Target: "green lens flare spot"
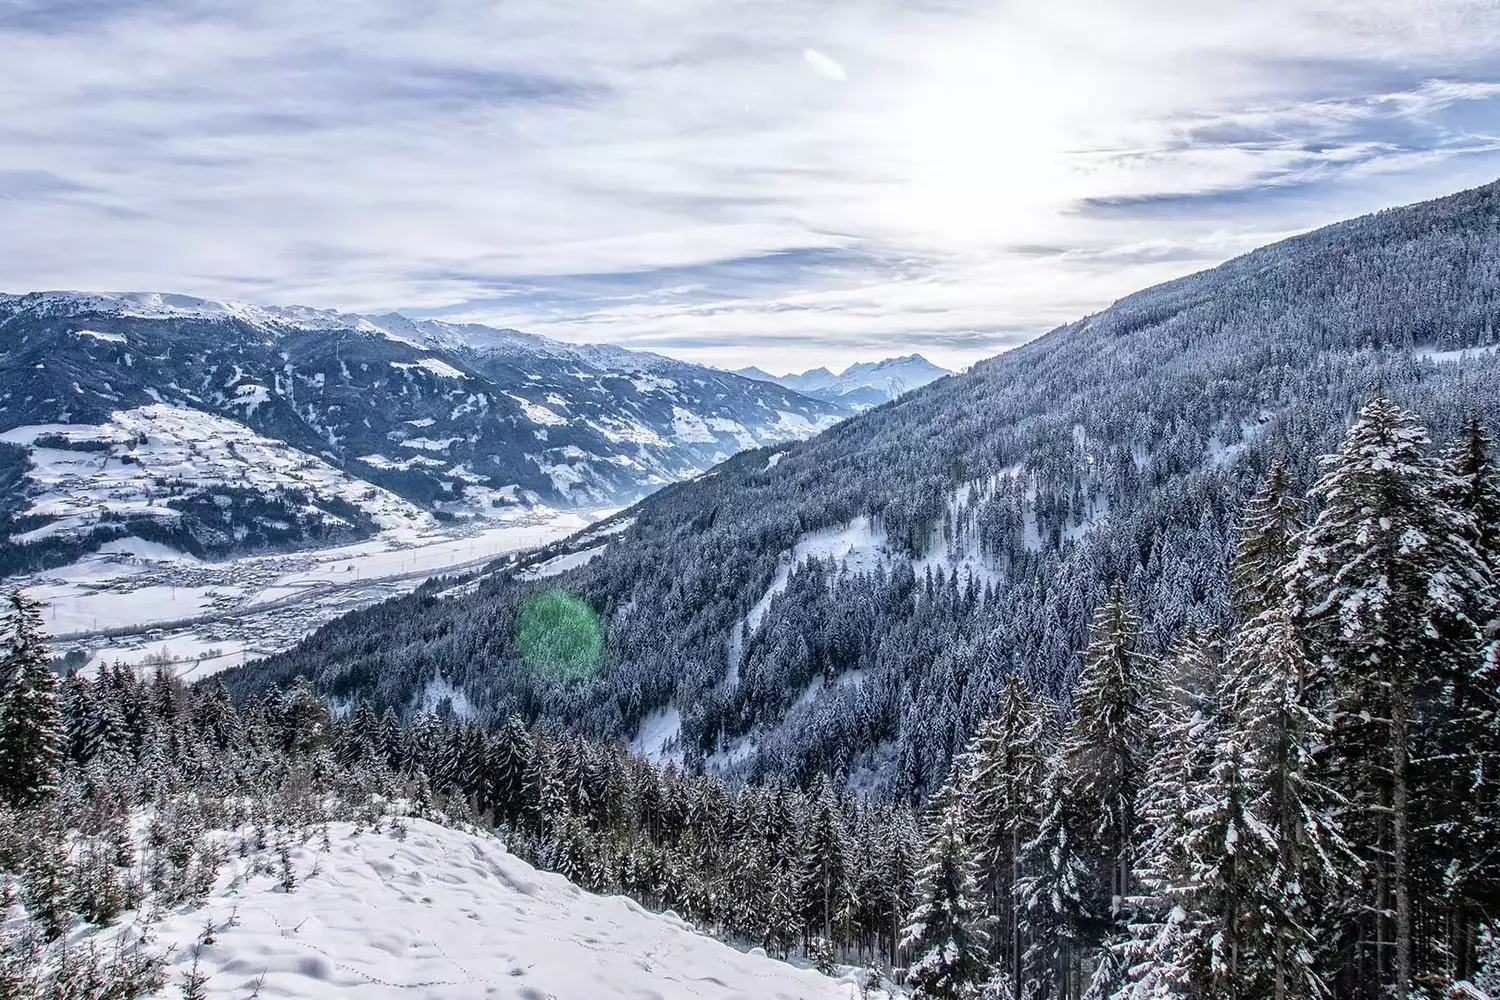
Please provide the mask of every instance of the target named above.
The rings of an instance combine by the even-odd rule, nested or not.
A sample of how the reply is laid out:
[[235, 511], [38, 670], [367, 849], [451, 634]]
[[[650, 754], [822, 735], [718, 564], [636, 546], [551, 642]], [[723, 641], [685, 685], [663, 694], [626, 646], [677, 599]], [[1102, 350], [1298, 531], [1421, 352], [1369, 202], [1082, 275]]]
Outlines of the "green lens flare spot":
[[523, 602], [517, 622], [517, 649], [524, 661], [535, 671], [559, 683], [595, 677], [601, 663], [604, 643], [603, 632], [596, 615], [585, 601], [561, 591], [549, 591], [530, 596]]

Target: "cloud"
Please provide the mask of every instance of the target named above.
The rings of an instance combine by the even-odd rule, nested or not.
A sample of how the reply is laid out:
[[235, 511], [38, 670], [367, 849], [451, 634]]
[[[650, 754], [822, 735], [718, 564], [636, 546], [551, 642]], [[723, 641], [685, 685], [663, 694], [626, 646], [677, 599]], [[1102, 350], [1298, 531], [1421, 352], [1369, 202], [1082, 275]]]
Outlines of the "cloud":
[[813, 4], [712, 0], [686, 8], [644, 0], [474, 5], [410, 0], [105, 3], [94, 0], [19, 0], [0, 9], [0, 113], [8, 130], [0, 155], [0, 284], [11, 290], [46, 287], [135, 288], [483, 319], [572, 339], [608, 340], [741, 365], [776, 349], [795, 367], [929, 344], [937, 360], [959, 364], [1092, 310], [1141, 286], [1220, 261], [1273, 238], [1394, 203], [1433, 196], [1500, 175], [1500, 9], [1496, 0], [1067, 0], [996, 5], [972, 0], [834, 0]]
[[803, 51], [803, 57], [815, 71], [829, 79], [841, 82], [847, 81], [848, 77], [844, 67], [834, 59], [814, 49], [809, 48]]

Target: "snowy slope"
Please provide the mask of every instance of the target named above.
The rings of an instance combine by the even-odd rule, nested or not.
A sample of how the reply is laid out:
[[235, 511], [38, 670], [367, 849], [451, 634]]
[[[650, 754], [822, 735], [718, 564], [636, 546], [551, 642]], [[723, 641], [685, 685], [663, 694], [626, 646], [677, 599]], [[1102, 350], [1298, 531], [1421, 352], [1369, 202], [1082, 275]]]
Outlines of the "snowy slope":
[[32, 466], [25, 474], [34, 487], [23, 515], [49, 518], [46, 524], [14, 539], [24, 543], [53, 535], [88, 530], [106, 519], [148, 518], [175, 521], [184, 518], [183, 510], [171, 501], [217, 490], [251, 491], [268, 496], [290, 489], [303, 491], [306, 501], [293, 514], [354, 528], [319, 505], [338, 500], [359, 510], [380, 528], [431, 525], [431, 515], [392, 493], [353, 478], [320, 459], [257, 434], [238, 421], [166, 404], [116, 411], [107, 423], [96, 425], [43, 425], [19, 427], [0, 434], [0, 441], [28, 447]]
[[850, 1000], [859, 994], [852, 981], [838, 981], [758, 955], [738, 952], [670, 916], [653, 915], [627, 898], [589, 895], [555, 874], [543, 873], [512, 856], [495, 839], [412, 819], [405, 833], [356, 831], [350, 823], [332, 824], [326, 853], [316, 839], [290, 851], [298, 887], [285, 893], [274, 874], [253, 874], [258, 857], [239, 858], [233, 849], [215, 891], [202, 908], [170, 913], [155, 929], [158, 947], [175, 947], [171, 984], [159, 996], [174, 997], [206, 921], [215, 923], [214, 942], [197, 950], [209, 998], [244, 998], [264, 976], [259, 996], [313, 1000], [346, 994], [374, 1000], [397, 998], [525, 1000]]
[[740, 450], [809, 436], [851, 414], [851, 407], [801, 395], [782, 387], [651, 354], [598, 345], [571, 345], [511, 330], [389, 315], [365, 316], [299, 307], [272, 307], [151, 293], [43, 292], [0, 296], [0, 430], [50, 423], [100, 424], [113, 412], [162, 402], [243, 422], [256, 432], [312, 454], [422, 506], [460, 514], [536, 500], [567, 506], [608, 506], [702, 471]]

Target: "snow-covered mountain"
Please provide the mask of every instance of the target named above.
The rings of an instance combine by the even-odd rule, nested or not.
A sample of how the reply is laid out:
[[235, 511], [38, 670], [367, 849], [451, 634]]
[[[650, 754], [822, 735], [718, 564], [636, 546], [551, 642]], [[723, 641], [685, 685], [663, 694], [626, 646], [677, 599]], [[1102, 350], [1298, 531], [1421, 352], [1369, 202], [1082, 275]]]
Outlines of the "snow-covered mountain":
[[774, 383], [802, 394], [859, 410], [868, 409], [953, 373], [930, 363], [920, 353], [869, 363], [855, 363], [837, 375], [823, 366], [798, 374], [775, 376], [755, 366], [739, 369], [733, 373], [755, 380]]
[[[608, 346], [570, 345], [511, 330], [386, 315], [364, 316], [300, 307], [269, 307], [172, 295], [44, 292], [0, 297], [0, 484], [0, 572], [65, 558], [104, 525], [107, 535], [169, 536], [188, 550], [214, 552], [367, 535], [398, 499], [422, 516], [465, 517], [535, 504], [600, 506], [628, 502], [666, 484], [698, 473], [738, 451], [812, 435], [852, 412], [850, 407], [697, 365]], [[46, 542], [48, 553], [17, 554], [14, 547]]]
[[[1217, 268], [1140, 292], [1025, 345], [849, 420], [809, 441], [737, 455], [708, 474], [663, 490], [613, 519], [520, 562], [518, 574], [448, 600], [385, 605], [377, 617], [342, 618], [280, 657], [229, 677], [239, 698], [304, 675], [347, 697], [349, 676], [370, 678], [356, 693], [399, 707], [450, 662], [451, 644], [506, 621], [539, 585], [579, 596], [608, 624], [606, 671], [562, 700], [498, 640], [445, 675], [485, 721], [521, 711], [589, 733], [630, 739], [640, 752], [751, 778], [845, 773], [853, 784], [906, 796], [933, 792], [946, 777], [958, 734], [971, 732], [1014, 674], [1063, 703], [1070, 698], [1091, 611], [1116, 579], [1127, 584], [1152, 650], [1164, 649], [1190, 624], [1228, 623], [1227, 564], [1239, 512], [1274, 460], [1283, 459], [1301, 490], [1318, 476], [1318, 456], [1337, 447], [1352, 413], [1379, 388], [1420, 417], [1440, 446], [1452, 441], [1472, 411], [1500, 428], [1500, 184], [1343, 223], [1270, 246]], [[544, 559], [565, 570], [534, 583], [528, 568]], [[399, 668], [377, 651], [401, 649]]]

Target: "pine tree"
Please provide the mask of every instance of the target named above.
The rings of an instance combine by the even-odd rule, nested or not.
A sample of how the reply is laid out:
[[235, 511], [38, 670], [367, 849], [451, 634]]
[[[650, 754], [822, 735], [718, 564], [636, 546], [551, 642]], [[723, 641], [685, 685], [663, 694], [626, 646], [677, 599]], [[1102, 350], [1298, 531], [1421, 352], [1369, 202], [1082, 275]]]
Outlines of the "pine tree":
[[1456, 509], [1468, 515], [1470, 520], [1469, 539], [1474, 549], [1491, 562], [1492, 571], [1500, 571], [1500, 566], [1493, 561], [1500, 556], [1500, 472], [1495, 465], [1495, 446], [1478, 414], [1473, 414], [1467, 422], [1462, 439], [1444, 455], [1443, 467], [1450, 479], [1438, 490], [1443, 499]]
[[818, 935], [830, 941], [846, 927], [855, 903], [851, 873], [851, 860], [848, 833], [831, 785], [825, 778], [820, 784], [805, 830], [800, 876], [801, 882], [800, 894], [806, 906], [806, 923]]
[[1065, 736], [1064, 757], [1068, 784], [1078, 798], [1089, 827], [1089, 846], [1100, 869], [1098, 884], [1104, 895], [1099, 905], [1113, 920], [1122, 917], [1122, 908], [1131, 891], [1130, 874], [1135, 861], [1139, 821], [1138, 800], [1145, 778], [1147, 721], [1152, 669], [1151, 660], [1137, 649], [1141, 626], [1122, 589], [1118, 583], [1094, 614], [1074, 702], [1074, 719]]
[[1358, 812], [1358, 836], [1371, 876], [1364, 898], [1365, 939], [1377, 947], [1356, 958], [1372, 977], [1390, 982], [1404, 998], [1416, 982], [1415, 885], [1440, 879], [1440, 861], [1430, 850], [1431, 830], [1423, 788], [1434, 776], [1414, 771], [1413, 762], [1431, 759], [1421, 709], [1443, 685], [1445, 672], [1472, 670], [1479, 662], [1479, 629], [1468, 617], [1467, 593], [1489, 588], [1488, 570], [1468, 540], [1469, 520], [1440, 497], [1446, 474], [1423, 452], [1428, 438], [1412, 417], [1381, 394], [1365, 406], [1313, 491], [1323, 505], [1299, 553], [1296, 576], [1302, 605], [1291, 610], [1307, 619], [1312, 648], [1332, 665], [1336, 735], [1341, 760], [1340, 789]]
[[1097, 866], [1090, 863], [1087, 838], [1089, 833], [1075, 790], [1069, 785], [1063, 764], [1056, 756], [1047, 764], [1039, 810], [1041, 818], [1036, 836], [1024, 846], [1023, 876], [1018, 885], [1024, 912], [1028, 945], [1023, 958], [1024, 970], [1016, 977], [1023, 995], [1069, 997], [1074, 967], [1087, 941], [1104, 924], [1093, 908], [1099, 896]]
[[1279, 459], [1274, 462], [1265, 482], [1243, 511], [1239, 524], [1237, 549], [1231, 567], [1232, 600], [1241, 621], [1248, 621], [1270, 608], [1283, 603], [1286, 596], [1285, 572], [1295, 556], [1302, 531], [1306, 505], [1293, 491], [1286, 465]]
[[989, 912], [995, 917], [991, 950], [1013, 977], [1019, 972], [1023, 948], [1017, 886], [1025, 844], [1035, 836], [1040, 818], [1037, 811], [1046, 756], [1042, 710], [1015, 674], [1008, 676], [999, 714], [982, 722], [967, 755], [970, 773], [965, 814], [966, 838], [975, 852]]
[[27, 805], [37, 801], [52, 791], [64, 748], [65, 731], [58, 703], [57, 680], [49, 665], [50, 659], [43, 644], [43, 628], [39, 605], [19, 591], [10, 594], [9, 607], [0, 636], [0, 675], [6, 686], [0, 704], [0, 800], [13, 805]]
[[1250, 809], [1268, 829], [1273, 857], [1256, 871], [1248, 890], [1254, 920], [1249, 929], [1259, 935], [1252, 968], [1244, 974], [1277, 1000], [1314, 1000], [1325, 991], [1313, 954], [1325, 924], [1328, 900], [1341, 895], [1358, 866], [1338, 820], [1345, 803], [1328, 782], [1327, 763], [1332, 726], [1326, 716], [1324, 694], [1315, 669], [1306, 654], [1300, 630], [1285, 606], [1267, 610], [1242, 630], [1230, 647], [1226, 702], [1232, 714], [1229, 724], [1237, 742], [1233, 749], [1251, 773]]
[[913, 955], [906, 974], [916, 997], [926, 1000], [967, 1000], [971, 991], [987, 977], [986, 936], [974, 862], [963, 839], [962, 825], [955, 809], [944, 812], [928, 848], [927, 863], [920, 875], [919, 902], [904, 927], [901, 947]]
[[906, 915], [914, 905], [921, 867], [921, 842], [916, 823], [910, 812], [900, 808], [891, 817], [885, 830], [884, 851], [882, 874], [887, 892], [889, 961], [892, 966], [897, 964], [902, 925]]
[[197, 949], [194, 949], [192, 965], [182, 973], [179, 988], [182, 1000], [207, 1000], [206, 986], [209, 976], [201, 970]]
[[1244, 962], [1262, 916], [1253, 890], [1268, 883], [1267, 873], [1275, 869], [1276, 847], [1273, 831], [1257, 813], [1253, 762], [1248, 759], [1247, 732], [1234, 725], [1221, 728], [1209, 774], [1203, 786], [1199, 804], [1188, 815], [1188, 830], [1183, 846], [1190, 865], [1185, 887], [1190, 887], [1191, 907], [1184, 907], [1190, 915], [1200, 918], [1207, 934], [1213, 995], [1228, 998], [1265, 996], [1249, 974]]
[[1150, 779], [1141, 796], [1141, 814], [1145, 830], [1136, 877], [1140, 888], [1129, 929], [1114, 946], [1122, 960], [1125, 982], [1119, 995], [1130, 1000], [1174, 996], [1200, 991], [1210, 982], [1212, 965], [1212, 921], [1201, 881], [1201, 859], [1192, 848], [1213, 770], [1221, 722], [1217, 689], [1221, 666], [1221, 648], [1216, 632], [1192, 632], [1179, 643], [1165, 665], [1166, 683], [1152, 710]]
[[1461, 620], [1479, 629], [1486, 647], [1477, 659], [1457, 656], [1444, 662], [1442, 708], [1433, 737], [1436, 758], [1446, 779], [1432, 808], [1440, 856], [1447, 860], [1445, 895], [1448, 905], [1447, 924], [1459, 931], [1449, 948], [1452, 978], [1461, 979], [1473, 973], [1480, 916], [1500, 908], [1500, 811], [1492, 806], [1500, 799], [1500, 649], [1500, 474], [1494, 466], [1495, 448], [1477, 414], [1468, 420], [1462, 437], [1443, 457], [1444, 480], [1437, 487], [1438, 496], [1466, 518], [1466, 538], [1489, 573], [1489, 588], [1472, 587], [1463, 593], [1464, 613]]

